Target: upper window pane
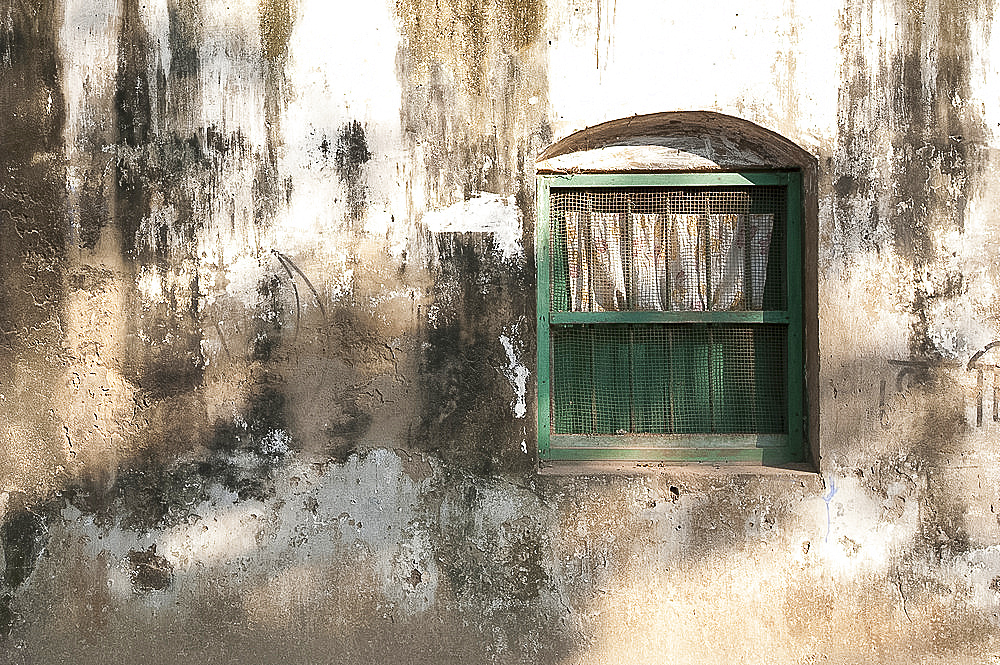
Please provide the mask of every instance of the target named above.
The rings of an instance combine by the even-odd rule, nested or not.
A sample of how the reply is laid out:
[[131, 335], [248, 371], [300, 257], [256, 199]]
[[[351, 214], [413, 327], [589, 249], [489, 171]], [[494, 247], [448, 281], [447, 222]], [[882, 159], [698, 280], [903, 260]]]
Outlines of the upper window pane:
[[718, 311], [785, 310], [785, 187], [773, 186], [702, 188], [608, 188], [552, 189], [550, 207], [552, 254], [550, 283], [552, 311]]

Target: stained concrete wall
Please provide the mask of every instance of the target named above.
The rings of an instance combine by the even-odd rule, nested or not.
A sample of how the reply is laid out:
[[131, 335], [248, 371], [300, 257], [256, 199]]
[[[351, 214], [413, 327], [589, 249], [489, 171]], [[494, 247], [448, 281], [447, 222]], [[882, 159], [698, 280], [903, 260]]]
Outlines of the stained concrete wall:
[[[1000, 509], [995, 377], [1000, 248], [994, 238], [1000, 122], [992, 4], [986, 0], [713, 3], [509, 0], [405, 0], [345, 5], [317, 0], [0, 0], [0, 559], [0, 659], [5, 662], [562, 663], [988, 663], [1000, 659]], [[719, 110], [780, 133], [816, 157], [818, 231], [814, 243], [817, 297], [816, 472], [665, 469], [625, 474], [539, 475], [534, 450], [534, 160], [545, 146], [577, 129], [632, 114], [693, 109]]]

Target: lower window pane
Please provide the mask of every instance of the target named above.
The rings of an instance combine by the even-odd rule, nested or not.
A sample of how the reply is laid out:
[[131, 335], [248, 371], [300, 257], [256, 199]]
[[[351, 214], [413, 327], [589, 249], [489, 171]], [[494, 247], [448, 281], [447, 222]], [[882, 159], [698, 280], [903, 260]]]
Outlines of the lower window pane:
[[553, 326], [552, 331], [552, 384], [551, 425], [553, 434], [660, 434], [743, 433], [778, 434], [787, 432], [786, 326], [770, 324], [683, 324]]

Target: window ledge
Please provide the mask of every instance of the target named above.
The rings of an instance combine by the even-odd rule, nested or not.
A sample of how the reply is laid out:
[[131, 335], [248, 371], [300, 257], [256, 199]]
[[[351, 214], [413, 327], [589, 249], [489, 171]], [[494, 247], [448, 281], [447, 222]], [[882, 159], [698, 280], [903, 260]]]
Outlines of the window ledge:
[[538, 475], [545, 476], [586, 476], [609, 475], [644, 476], [664, 476], [675, 478], [705, 479], [727, 477], [766, 477], [776, 479], [785, 479], [810, 485], [815, 484], [817, 491], [822, 491], [823, 483], [822, 476], [808, 463], [792, 463], [780, 466], [746, 465], [672, 464], [653, 462], [608, 461], [552, 461], [539, 464]]

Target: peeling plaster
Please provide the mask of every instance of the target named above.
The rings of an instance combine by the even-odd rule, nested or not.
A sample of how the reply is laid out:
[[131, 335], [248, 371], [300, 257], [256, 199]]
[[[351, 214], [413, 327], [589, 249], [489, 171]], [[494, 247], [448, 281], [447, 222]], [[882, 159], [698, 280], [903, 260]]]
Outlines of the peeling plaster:
[[504, 197], [494, 194], [482, 193], [467, 200], [443, 208], [426, 211], [421, 220], [428, 230], [434, 233], [451, 233], [482, 232], [492, 235], [498, 248], [507, 260], [523, 258], [524, 254], [521, 244], [522, 229], [520, 209], [515, 205], [514, 196]]
[[526, 367], [519, 363], [512, 340], [505, 335], [501, 335], [499, 339], [504, 348], [509, 363], [504, 373], [515, 392], [515, 398], [512, 403], [512, 411], [515, 418], [524, 418], [526, 414], [526, 403], [525, 398], [527, 387], [527, 380], [530, 374]]

